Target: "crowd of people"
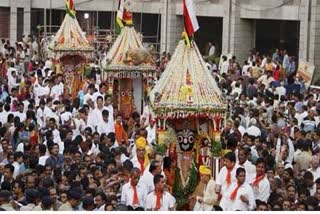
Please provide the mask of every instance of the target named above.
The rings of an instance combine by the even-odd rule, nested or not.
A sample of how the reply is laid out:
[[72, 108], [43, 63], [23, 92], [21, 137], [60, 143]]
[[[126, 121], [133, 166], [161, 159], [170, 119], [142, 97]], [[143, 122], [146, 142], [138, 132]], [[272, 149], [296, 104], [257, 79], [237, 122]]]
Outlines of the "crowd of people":
[[[0, 58], [1, 75], [0, 106], [0, 209], [10, 211], [56, 210], [60, 211], [83, 210], [87, 211], [138, 210], [175, 210], [176, 206], [175, 194], [169, 186], [172, 186], [172, 172], [176, 167], [171, 160], [156, 149], [156, 124], [147, 108], [141, 115], [137, 112], [133, 112], [129, 120], [124, 120], [122, 113], [113, 108], [111, 95], [107, 93], [107, 84], [100, 80], [100, 72], [92, 72], [86, 77], [82, 92], [83, 96], [72, 99], [67, 95], [63, 75], [53, 72], [51, 60], [41, 61], [38, 53], [39, 47], [30, 36], [12, 46], [9, 41], [2, 40]], [[224, 56], [220, 66], [209, 61], [208, 66], [222, 91], [229, 107], [229, 118], [221, 133], [221, 143], [224, 150], [223, 167], [216, 178], [212, 178], [212, 168], [202, 165], [198, 170], [200, 180], [197, 189], [201, 189], [190, 196], [189, 200], [193, 201], [191, 210], [301, 210], [319, 210], [320, 196], [320, 168], [319, 164], [320, 140], [319, 114], [320, 110], [318, 91], [306, 88], [303, 80], [296, 75], [296, 60], [284, 50], [277, 50], [271, 55], [261, 55], [253, 49], [243, 66], [238, 63], [236, 57], [229, 59]], [[160, 70], [164, 70], [171, 57], [170, 53], [163, 53], [157, 62]], [[212, 47], [210, 53], [214, 54]]]

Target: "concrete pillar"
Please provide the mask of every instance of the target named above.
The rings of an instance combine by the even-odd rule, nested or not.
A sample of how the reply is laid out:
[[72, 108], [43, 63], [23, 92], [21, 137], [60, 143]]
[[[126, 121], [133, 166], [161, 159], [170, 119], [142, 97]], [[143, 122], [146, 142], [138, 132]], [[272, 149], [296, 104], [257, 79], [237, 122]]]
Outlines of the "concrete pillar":
[[11, 6], [10, 11], [10, 38], [11, 44], [15, 44], [14, 43], [17, 39], [17, 7], [13, 6]]
[[172, 53], [173, 53], [174, 50], [181, 36], [183, 29], [183, 17], [181, 16], [176, 16], [176, 4], [177, 0], [164, 0], [163, 8], [161, 16], [161, 44], [160, 46], [161, 52], [166, 51]]
[[228, 54], [230, 51], [230, 22], [231, 4], [231, 0], [225, 0], [224, 2], [223, 0], [224, 10], [223, 24], [222, 41], [222, 54]]
[[24, 15], [24, 34], [27, 35], [31, 34], [31, 0], [25, 0]]
[[299, 59], [302, 60], [307, 61], [308, 59], [309, 39], [309, 20], [308, 22], [309, 15], [308, 17], [309, 11], [309, 4], [312, 2], [309, 0], [301, 0], [300, 9], [299, 8], [300, 14], [299, 13], [300, 24], [299, 43]]
[[310, 0], [311, 2], [311, 9], [310, 7], [311, 14], [309, 28], [309, 39], [308, 60], [309, 62], [314, 64], [315, 66], [314, 81], [316, 81], [320, 79], [320, 39], [319, 41], [320, 35], [320, 3], [315, 0]]
[[230, 23], [230, 51], [233, 55], [237, 56], [238, 62], [242, 63], [247, 59], [248, 53], [249, 50], [255, 47], [255, 24], [254, 20], [245, 19], [241, 19], [240, 16], [240, 7], [236, 5], [241, 5], [241, 0], [232, 0], [231, 10]]

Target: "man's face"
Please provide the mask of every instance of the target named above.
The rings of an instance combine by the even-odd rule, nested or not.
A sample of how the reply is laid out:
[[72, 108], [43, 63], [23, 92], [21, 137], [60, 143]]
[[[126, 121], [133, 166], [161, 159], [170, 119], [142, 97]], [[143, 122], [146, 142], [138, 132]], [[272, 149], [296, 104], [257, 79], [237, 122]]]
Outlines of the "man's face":
[[100, 89], [100, 93], [103, 94], [106, 92], [106, 86], [102, 86]]
[[29, 176], [27, 180], [27, 188], [31, 189], [35, 187], [35, 180], [33, 176]]
[[163, 191], [165, 187], [165, 183], [166, 185], [165, 180], [164, 178], [161, 178], [159, 182], [156, 186], [158, 189]]
[[290, 201], [284, 201], [282, 205], [283, 205], [283, 210], [286, 211], [290, 211], [291, 205]]
[[8, 141], [7, 140], [3, 140], [2, 143], [2, 148], [4, 152], [7, 152], [8, 148]]
[[235, 164], [228, 159], [224, 158], [224, 165], [228, 168], [232, 168], [234, 165]]
[[131, 180], [135, 186], [136, 185], [137, 185], [139, 181], [140, 177], [140, 174], [136, 172], [134, 172], [131, 176]]
[[46, 176], [50, 176], [52, 173], [52, 168], [49, 166], [48, 165], [45, 169], [45, 172]]
[[263, 163], [260, 163], [256, 165], [256, 174], [259, 176], [264, 174], [265, 172], [265, 167]]
[[95, 197], [95, 204], [100, 207], [101, 206], [105, 203], [105, 202], [100, 195], [99, 195]]
[[140, 159], [144, 158], [145, 153], [145, 149], [143, 148], [137, 148], [137, 157]]
[[52, 188], [50, 190], [50, 196], [55, 202], [57, 199], [57, 193], [56, 189]]
[[243, 184], [246, 178], [246, 173], [244, 172], [243, 172], [239, 173], [239, 175], [237, 176], [237, 180], [239, 184]]
[[230, 121], [226, 123], [226, 128], [227, 130], [231, 130], [232, 126], [232, 121], [231, 123]]
[[11, 180], [13, 176], [13, 173], [11, 173], [10, 169], [6, 168], [4, 170], [4, 178], [7, 180]]
[[52, 154], [54, 155], [58, 155], [59, 150], [59, 146], [55, 145], [54, 145], [52, 149]]
[[54, 129], [55, 128], [55, 124], [53, 120], [52, 122], [50, 119], [49, 124], [49, 128]]
[[120, 124], [121, 124], [122, 120], [122, 118], [123, 117], [119, 116], [117, 118], [117, 123]]
[[106, 106], [111, 105], [112, 104], [112, 100], [111, 97], [107, 97], [106, 102]]
[[311, 162], [312, 169], [313, 168], [315, 169], [318, 168], [319, 164], [319, 158], [318, 157], [314, 157]]
[[241, 150], [239, 150], [238, 155], [238, 159], [240, 164], [244, 164], [247, 159], [247, 157], [245, 153], [245, 151]]
[[200, 177], [201, 181], [206, 184], [209, 182], [210, 178], [210, 176], [208, 175], [202, 175], [201, 173]]
[[96, 103], [97, 101], [97, 106], [100, 108], [104, 107], [103, 106], [103, 100], [101, 99], [97, 99]]
[[15, 183], [13, 189], [14, 194], [16, 195], [20, 194], [21, 190], [21, 188], [20, 188], [18, 183]]

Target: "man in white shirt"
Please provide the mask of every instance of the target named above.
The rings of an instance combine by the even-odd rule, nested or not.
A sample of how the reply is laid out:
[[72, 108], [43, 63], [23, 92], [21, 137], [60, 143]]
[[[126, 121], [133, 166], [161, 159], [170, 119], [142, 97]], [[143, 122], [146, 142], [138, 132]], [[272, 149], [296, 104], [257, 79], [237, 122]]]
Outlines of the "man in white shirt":
[[238, 149], [238, 162], [237, 162], [235, 167], [238, 168], [242, 167], [243, 168], [245, 169], [246, 173], [246, 178], [245, 182], [249, 184], [256, 172], [256, 168], [248, 159], [249, 153], [248, 149], [242, 147]]
[[38, 163], [40, 165], [45, 166], [46, 160], [50, 157], [47, 153], [47, 148], [44, 144], [40, 144], [39, 147], [39, 151], [40, 155]]
[[264, 87], [268, 89], [269, 88], [271, 83], [274, 81], [275, 81], [273, 77], [272, 76], [272, 71], [266, 71], [266, 73], [259, 77], [257, 80], [258, 83], [261, 83], [266, 86]]
[[314, 155], [312, 158], [310, 165], [312, 165], [310, 166], [312, 167], [307, 170], [310, 171], [313, 175], [314, 181], [316, 181], [320, 176], [319, 158], [319, 156]]
[[223, 62], [221, 66], [220, 74], [226, 73], [227, 74], [229, 69], [229, 65], [228, 58], [225, 56], [222, 57], [223, 61]]
[[62, 154], [63, 154], [64, 149], [64, 145], [61, 140], [60, 136], [60, 132], [59, 131], [56, 127], [56, 120], [54, 118], [50, 118], [49, 121], [49, 127], [53, 134], [53, 142], [58, 144], [59, 146], [59, 153]]
[[105, 97], [105, 104], [104, 109], [108, 110], [109, 114], [109, 120], [111, 124], [114, 124], [114, 110], [112, 104], [112, 98], [111, 96], [107, 94]]
[[14, 112], [14, 116], [19, 117], [20, 121], [23, 122], [26, 120], [26, 113], [23, 112], [24, 108], [24, 105], [21, 101], [20, 104], [19, 102], [17, 106], [17, 110], [18, 111]]
[[15, 88], [19, 86], [19, 83], [17, 83], [17, 71], [15, 70], [11, 70], [11, 75], [8, 70], [8, 88], [10, 92], [13, 89], [11, 88]]
[[249, 184], [245, 182], [246, 178], [246, 170], [241, 167], [236, 170], [236, 174], [237, 182], [232, 183], [228, 191], [223, 192], [223, 196], [221, 201], [220, 202], [220, 206], [223, 210], [224, 211], [249, 211], [254, 210], [255, 206], [256, 206], [254, 194], [252, 188]]
[[147, 190], [145, 184], [142, 183], [140, 179], [140, 169], [138, 168], [133, 168], [131, 171], [130, 181], [123, 186], [122, 188], [121, 199], [121, 203], [125, 204], [128, 208], [128, 210], [136, 210], [136, 211], [140, 210], [144, 210], [145, 204], [145, 200], [147, 196]]
[[108, 110], [104, 110], [106, 109], [102, 110], [102, 119], [103, 117], [102, 121], [99, 121], [97, 127], [97, 131], [100, 135], [104, 133], [107, 135], [108, 134], [111, 132], [114, 132], [114, 126], [109, 120], [109, 114]]
[[103, 100], [104, 103], [104, 97], [106, 93], [107, 88], [105, 84], [106, 83], [101, 83], [99, 86], [99, 91], [95, 92], [92, 97], [94, 103], [97, 99], [97, 98], [101, 96]]
[[155, 187], [155, 190], [148, 194], [146, 198], [146, 202], [145, 207], [147, 211], [174, 211], [176, 202], [176, 200], [169, 192], [165, 191], [165, 187], [166, 183], [164, 176], [160, 174], [154, 176], [153, 182]]
[[142, 177], [141, 178], [141, 182], [146, 185], [147, 193], [149, 193], [153, 191], [155, 187], [153, 181], [155, 175], [161, 174], [162, 169], [159, 161], [153, 160], [150, 165], [149, 170], [145, 170]]
[[256, 173], [251, 182], [251, 185], [253, 189], [255, 198], [256, 200], [260, 200], [266, 202], [267, 204], [270, 194], [270, 184], [266, 174], [266, 164], [264, 160], [265, 159], [259, 158], [256, 163]]
[[[93, 106], [94, 109], [93, 110], [88, 112], [88, 119], [87, 123], [89, 127], [90, 126], [92, 130], [96, 131], [98, 124], [103, 122], [103, 119], [102, 112], [104, 109], [103, 102], [103, 98], [102, 96], [98, 96], [96, 100], [96, 107]], [[90, 100], [89, 102], [91, 102]], [[101, 134], [100, 132], [99, 134]]]
[[215, 48], [216, 50], [215, 45], [216, 44], [210, 43], [209, 44], [209, 55], [207, 56], [211, 57], [209, 56], [214, 56], [215, 52]]
[[218, 174], [216, 181], [216, 191], [219, 195], [220, 194], [224, 192], [228, 189], [231, 184], [231, 183], [236, 182], [236, 169], [235, 165], [236, 161], [236, 155], [232, 152], [228, 152], [224, 157], [224, 166], [220, 171]]
[[211, 211], [213, 206], [217, 201], [218, 198], [216, 193], [215, 192], [215, 182], [212, 178], [211, 180], [212, 171], [210, 167], [203, 165], [202, 164], [199, 168], [200, 178], [201, 179], [199, 185], [204, 185], [203, 192], [203, 197], [200, 196], [196, 196], [196, 203], [193, 209], [195, 211]]
[[93, 100], [93, 96], [95, 88], [94, 84], [90, 84], [88, 87], [87, 92], [84, 96], [83, 104], [86, 105], [89, 99]]
[[21, 171], [20, 170], [22, 169], [20, 169], [23, 162], [23, 153], [21, 152], [15, 152], [14, 155], [14, 160], [15, 160], [12, 165], [14, 166], [14, 170], [13, 177], [15, 180], [17, 176], [20, 175]]
[[148, 133], [147, 140], [148, 144], [151, 145], [151, 144], [156, 142], [156, 121], [154, 119], [150, 119], [149, 124], [146, 129]]

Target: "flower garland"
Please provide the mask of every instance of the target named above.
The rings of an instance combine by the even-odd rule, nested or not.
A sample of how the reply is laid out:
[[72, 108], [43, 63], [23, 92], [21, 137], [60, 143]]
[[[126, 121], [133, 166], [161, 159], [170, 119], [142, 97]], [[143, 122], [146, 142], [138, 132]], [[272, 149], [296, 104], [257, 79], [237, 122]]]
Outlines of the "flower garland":
[[175, 181], [173, 189], [173, 194], [177, 201], [177, 210], [181, 210], [183, 207], [188, 206], [189, 200], [188, 202], [189, 197], [195, 190], [198, 183], [198, 172], [194, 162], [193, 160], [189, 175], [185, 185], [181, 184], [181, 175], [180, 171], [182, 171], [178, 168], [177, 167], [176, 171]]

